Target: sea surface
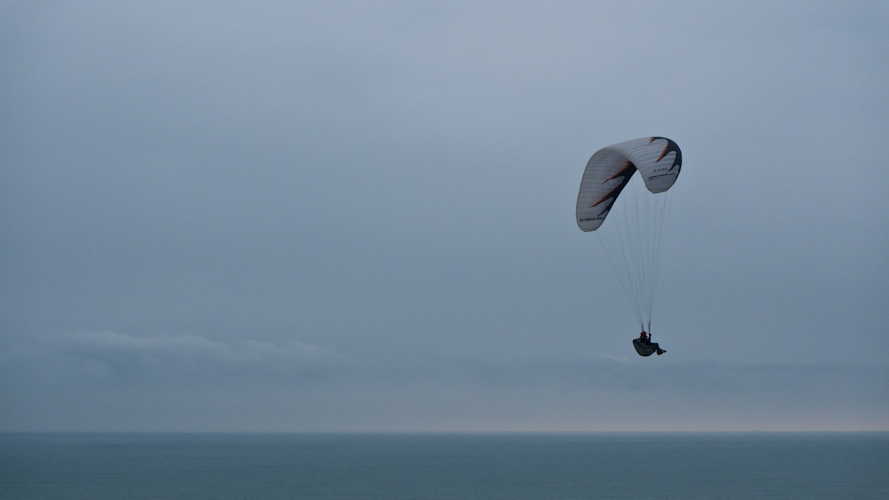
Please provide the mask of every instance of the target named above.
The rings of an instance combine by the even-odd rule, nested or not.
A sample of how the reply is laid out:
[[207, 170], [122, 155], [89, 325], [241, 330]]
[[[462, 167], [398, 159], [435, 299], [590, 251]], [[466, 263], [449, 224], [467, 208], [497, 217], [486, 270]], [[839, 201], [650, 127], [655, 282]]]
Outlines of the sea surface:
[[0, 500], [193, 499], [713, 499], [889, 499], [889, 433], [758, 433], [598, 434], [274, 434], [11, 434], [0, 434]]

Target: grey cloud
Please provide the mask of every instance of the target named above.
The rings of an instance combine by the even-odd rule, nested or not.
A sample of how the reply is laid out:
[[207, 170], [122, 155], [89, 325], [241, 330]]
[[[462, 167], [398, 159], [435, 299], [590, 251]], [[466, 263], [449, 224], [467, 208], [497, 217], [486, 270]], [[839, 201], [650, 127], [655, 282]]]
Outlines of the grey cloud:
[[[820, 418], [798, 417], [795, 429], [823, 429], [833, 420], [846, 422], [850, 428], [868, 429], [889, 410], [884, 399], [873, 396], [889, 389], [889, 371], [884, 367], [844, 365], [725, 365], [690, 363], [652, 365], [611, 360], [604, 356], [585, 357], [507, 356], [495, 360], [465, 353], [416, 353], [415, 357], [341, 357], [327, 348], [294, 342], [281, 345], [253, 341], [217, 342], [194, 336], [156, 336], [143, 338], [107, 332], [80, 332], [52, 342], [24, 341], [8, 347], [2, 365], [5, 395], [21, 404], [3, 409], [4, 419], [13, 428], [28, 428], [27, 415], [62, 402], [72, 419], [63, 425], [50, 411], [39, 422], [70, 428], [95, 428], [88, 418], [91, 406], [107, 407], [106, 424], [125, 429], [147, 428], [205, 430], [420, 430], [424, 429], [601, 430], [780, 430], [802, 408]], [[59, 376], [53, 379], [39, 378], [48, 371]], [[674, 420], [679, 413], [688, 415], [684, 421]], [[262, 407], [262, 415], [246, 418]], [[155, 419], [161, 408], [165, 418]], [[627, 407], [640, 410], [626, 414]]]
[[332, 349], [291, 340], [278, 344], [250, 339], [233, 342], [212, 340], [195, 335], [163, 335], [139, 336], [107, 331], [76, 331], [28, 338], [7, 345], [3, 365], [10, 388], [21, 385], [36, 390], [70, 387], [131, 389], [144, 388], [201, 387], [225, 385], [294, 383], [333, 370], [344, 363], [344, 358]]
[[[336, 2], [178, 3], [11, 4], [0, 22], [0, 276], [1, 428], [177, 429], [454, 428], [646, 428], [648, 413], [673, 426], [784, 426], [886, 428], [885, 402], [864, 394], [886, 392], [885, 356], [873, 344], [889, 292], [889, 238], [883, 140], [887, 133], [886, 6], [881, 2], [621, 3]], [[655, 314], [655, 336], [670, 352], [656, 361], [637, 359], [628, 342], [636, 328], [594, 235], [578, 232], [572, 214], [583, 164], [598, 147], [651, 133], [678, 141], [685, 161], [676, 190]]]

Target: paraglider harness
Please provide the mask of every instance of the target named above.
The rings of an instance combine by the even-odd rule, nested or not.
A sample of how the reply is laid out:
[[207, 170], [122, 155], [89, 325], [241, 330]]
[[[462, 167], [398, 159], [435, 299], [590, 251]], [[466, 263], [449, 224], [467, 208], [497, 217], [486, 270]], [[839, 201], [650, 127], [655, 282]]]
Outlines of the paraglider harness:
[[639, 355], [645, 357], [650, 356], [659, 350], [659, 345], [650, 343], [650, 334], [648, 334], [643, 330], [639, 337], [633, 340], [633, 345]]

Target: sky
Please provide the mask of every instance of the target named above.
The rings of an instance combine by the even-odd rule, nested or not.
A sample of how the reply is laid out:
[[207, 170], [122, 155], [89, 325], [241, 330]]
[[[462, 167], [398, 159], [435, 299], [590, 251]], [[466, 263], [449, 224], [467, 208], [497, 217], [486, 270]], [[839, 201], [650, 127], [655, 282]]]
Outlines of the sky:
[[[883, 349], [889, 286], [889, 174], [884, 157], [889, 128], [889, 4], [880, 1], [470, 2], [457, 1], [211, 2], [0, 1], [0, 431], [416, 432], [481, 431], [889, 431], [889, 361]], [[573, 215], [581, 176], [591, 154], [609, 144], [645, 136], [668, 136], [682, 147], [683, 171], [675, 185], [651, 331], [668, 353], [642, 359], [629, 344], [639, 328], [596, 234], [579, 231]]]

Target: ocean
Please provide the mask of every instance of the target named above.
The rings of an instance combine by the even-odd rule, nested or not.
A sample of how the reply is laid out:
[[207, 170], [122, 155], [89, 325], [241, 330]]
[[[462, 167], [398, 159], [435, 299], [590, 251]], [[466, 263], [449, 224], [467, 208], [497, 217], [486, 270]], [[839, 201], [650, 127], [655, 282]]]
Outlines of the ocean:
[[116, 434], [0, 433], [0, 500], [245, 499], [655, 499], [889, 499], [889, 433], [763, 433], [443, 434]]

